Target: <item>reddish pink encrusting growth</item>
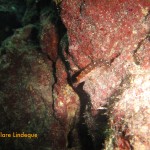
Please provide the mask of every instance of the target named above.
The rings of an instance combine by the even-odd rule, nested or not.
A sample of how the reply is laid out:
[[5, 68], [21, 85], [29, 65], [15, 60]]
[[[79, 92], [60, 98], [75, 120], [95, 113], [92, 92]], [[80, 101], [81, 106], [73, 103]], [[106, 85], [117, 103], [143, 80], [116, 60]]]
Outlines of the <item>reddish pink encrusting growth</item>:
[[50, 58], [51, 60], [55, 62], [57, 60], [58, 54], [57, 55], [58, 51], [58, 47], [59, 37], [56, 26], [54, 24], [50, 23], [46, 25], [45, 25], [42, 30], [41, 37], [41, 41], [42, 51], [47, 54]]
[[[77, 82], [73, 84], [74, 87], [78, 85], [82, 82], [85, 82], [81, 88], [78, 86], [79, 91], [82, 88], [89, 97], [93, 116], [95, 116], [97, 110], [106, 107], [108, 111], [111, 109], [109, 118], [113, 120], [118, 117], [116, 122], [112, 126], [114, 132], [113, 139], [108, 140], [106, 144], [107, 149], [113, 148], [114, 149], [138, 149], [149, 149], [150, 145], [150, 136], [149, 132], [150, 128], [148, 118], [149, 120], [149, 104], [150, 96], [149, 92], [150, 86], [149, 81], [150, 57], [150, 44], [149, 40], [150, 26], [150, 0], [110, 0], [112, 1], [104, 0], [99, 1], [97, 0], [66, 0], [61, 2], [61, 16], [67, 30], [68, 37], [69, 41], [68, 54], [69, 57], [65, 57], [70, 64], [71, 76], [80, 68], [81, 73], [76, 78]], [[110, 59], [115, 58], [114, 62], [110, 62], [110, 66], [100, 61], [99, 66], [91, 63], [91, 60], [95, 61], [100, 59], [107, 60], [112, 60]], [[81, 95], [81, 102], [88, 100]], [[125, 132], [124, 128], [126, 125], [129, 132]], [[109, 141], [113, 141], [116, 140], [115, 146]], [[116, 54], [120, 53], [119, 57], [116, 58]], [[77, 70], [74, 69], [74, 63], [77, 67]], [[123, 119], [124, 121], [121, 125], [119, 124]], [[119, 125], [121, 128], [115, 128]], [[132, 139], [130, 139], [130, 134]], [[90, 128], [90, 130], [94, 130]]]

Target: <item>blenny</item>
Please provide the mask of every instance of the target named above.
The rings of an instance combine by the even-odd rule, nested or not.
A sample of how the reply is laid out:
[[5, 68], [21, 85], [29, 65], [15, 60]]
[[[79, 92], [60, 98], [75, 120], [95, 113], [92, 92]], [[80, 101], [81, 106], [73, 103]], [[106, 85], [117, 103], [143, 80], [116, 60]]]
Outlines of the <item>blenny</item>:
[[103, 60], [104, 59], [99, 59], [95, 61], [94, 61], [89, 64], [78, 73], [78, 75], [76, 75], [75, 80], [73, 83], [73, 84], [76, 88], [78, 85], [86, 80], [86, 76], [97, 67], [101, 67], [105, 69], [106, 71], [108, 67], [109, 67], [113, 60], [109, 61]]

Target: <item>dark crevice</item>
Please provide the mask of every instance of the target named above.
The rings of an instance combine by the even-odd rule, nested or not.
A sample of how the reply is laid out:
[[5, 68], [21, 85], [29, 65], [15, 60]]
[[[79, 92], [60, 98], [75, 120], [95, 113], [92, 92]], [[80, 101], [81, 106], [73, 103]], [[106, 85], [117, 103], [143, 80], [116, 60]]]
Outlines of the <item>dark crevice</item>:
[[140, 61], [137, 56], [137, 53], [140, 49], [142, 45], [145, 40], [149, 40], [150, 36], [150, 30], [146, 35], [146, 37], [139, 42], [136, 49], [133, 51], [133, 58], [136, 65], [140, 65]]
[[[76, 77], [81, 73], [82, 69], [78, 72], [76, 73], [72, 76], [70, 75], [70, 71], [71, 69], [70, 64], [67, 60], [66, 56], [64, 56], [65, 53], [71, 57], [68, 50], [69, 43], [67, 35], [67, 30], [62, 21], [59, 14], [60, 8], [58, 8], [59, 6], [52, 5], [55, 9], [55, 13], [57, 13], [58, 18], [53, 20], [55, 22], [53, 22], [57, 28], [57, 32], [59, 33], [59, 43], [58, 56], [64, 64], [68, 78], [67, 79], [68, 83], [79, 97], [80, 103], [80, 110], [78, 118], [78, 123], [76, 119], [71, 127], [67, 137], [68, 141], [67, 149], [68, 148], [73, 148], [74, 146], [74, 140], [73, 133], [74, 129], [77, 129], [79, 141], [82, 150], [98, 150], [103, 148], [105, 137], [104, 131], [107, 126], [108, 122], [108, 118], [107, 115], [103, 115], [105, 114], [105, 110], [101, 110], [96, 117], [93, 117], [91, 113], [91, 100], [89, 95], [83, 90], [83, 86], [84, 84], [83, 82], [79, 84], [76, 88], [72, 84], [76, 81]], [[57, 63], [53, 62], [53, 74], [55, 81], [55, 82], [52, 89], [54, 89], [54, 86], [57, 81], [56, 72], [56, 64]], [[54, 111], [54, 117], [55, 115], [55, 110], [52, 111]], [[53, 104], [53, 108], [54, 110], [54, 102]]]
[[[76, 78], [77, 74], [78, 74], [82, 71], [80, 71], [77, 73], [72, 77], [70, 75], [69, 70], [71, 70], [70, 65], [68, 61], [66, 61], [66, 59], [64, 55], [64, 51], [63, 53], [62, 48], [60, 45], [59, 53], [58, 54], [62, 61], [66, 69], [67, 74], [68, 78], [67, 77], [68, 84], [72, 87], [79, 97], [80, 101], [80, 112], [79, 119], [78, 123], [75, 121], [73, 126], [68, 134], [68, 148], [72, 148], [73, 147], [73, 143], [74, 139], [73, 140], [72, 133], [74, 128], [77, 128], [78, 133], [79, 137], [79, 139], [82, 150], [94, 150], [94, 146], [93, 143], [92, 138], [88, 131], [88, 127], [87, 125], [84, 117], [85, 111], [89, 111], [90, 109], [89, 105], [90, 101], [90, 97], [87, 94], [83, 89], [83, 84], [85, 83], [78, 84], [80, 85], [76, 88], [73, 87], [73, 83]], [[66, 48], [65, 50], [67, 51], [68, 49]], [[86, 109], [88, 108], [89, 110]], [[66, 44], [68, 44], [67, 42]]]
[[[91, 113], [91, 101], [90, 97], [83, 89], [84, 82], [80, 83], [77, 87], [74, 87], [74, 82], [76, 82], [76, 77], [81, 73], [82, 69], [76, 73], [72, 76], [71, 76], [69, 72], [70, 68], [70, 65], [68, 61], [67, 62], [61, 47], [59, 54], [59, 55], [63, 63], [66, 68], [66, 71], [68, 76], [67, 80], [69, 85], [72, 87], [79, 97], [80, 103], [80, 112], [78, 122], [79, 123], [75, 122], [76, 126], [78, 132], [80, 145], [82, 150], [98, 150], [103, 149], [103, 147], [106, 136], [104, 133], [106, 129], [108, 126], [108, 116], [104, 114], [106, 114], [106, 110], [103, 110], [99, 111], [98, 115], [94, 118]], [[71, 129], [68, 135], [68, 148], [72, 148], [73, 146], [73, 141], [72, 132], [75, 127]]]
[[57, 119], [55, 115], [55, 110], [54, 106], [55, 108], [54, 103], [54, 93], [53, 95], [54, 91], [54, 87], [57, 82], [56, 71], [56, 63], [54, 61], [52, 65], [53, 70], [52, 73], [53, 71], [54, 84], [53, 82], [52, 89], [52, 94], [53, 104], [52, 102], [53, 115], [55, 118], [56, 119]]
[[38, 40], [38, 33], [39, 35], [37, 27], [33, 27], [32, 32], [31, 30], [30, 40], [31, 40], [33, 44], [38, 45], [39, 45], [40, 48], [39, 38]]
[[92, 115], [91, 102], [90, 96], [83, 90], [84, 82], [82, 82], [82, 83], [78, 85], [78, 87], [74, 89], [77, 94], [78, 94], [80, 101], [80, 110], [79, 121], [77, 125], [77, 129], [78, 131], [81, 148], [83, 150], [99, 150], [104, 148], [104, 143], [107, 135], [105, 133], [108, 127], [108, 118], [107, 111], [106, 109], [98, 110], [94, 110], [97, 111], [97, 115], [94, 116]]
[[84, 116], [86, 112], [89, 112], [90, 114], [90, 108], [91, 110], [90, 105], [91, 107], [90, 102], [90, 98], [89, 96], [83, 89], [84, 82], [82, 82], [75, 90], [75, 91], [78, 95], [80, 100], [80, 110], [79, 121], [77, 125], [78, 135], [79, 133], [79, 138], [82, 150], [94, 150], [94, 146], [93, 143], [92, 138], [88, 131], [88, 127], [86, 123], [85, 117]]
[[70, 130], [67, 137], [68, 143], [67, 148], [69, 148], [67, 149], [72, 148], [74, 138], [73, 140], [73, 138], [72, 131], [74, 130]]
[[[94, 150], [94, 148], [92, 138], [88, 131], [88, 127], [85, 120], [84, 115], [86, 111], [90, 111], [90, 98], [87, 93], [83, 90], [83, 87], [84, 83], [78, 84], [80, 85], [76, 88], [74, 88], [73, 83], [76, 78], [76, 76], [82, 71], [77, 72], [72, 78], [69, 72], [71, 70], [69, 62], [67, 61], [66, 60], [65, 55], [64, 57], [64, 52], [62, 51], [62, 47], [60, 46], [59, 52], [58, 54], [60, 57], [66, 69], [67, 74], [68, 78], [67, 77], [68, 84], [72, 87], [79, 97], [80, 101], [80, 113], [78, 117], [79, 118], [78, 124], [75, 120], [73, 126], [70, 130], [69, 134], [68, 135], [68, 148], [72, 148], [73, 146], [73, 141], [76, 139], [73, 139], [72, 134], [74, 128], [77, 128], [78, 133], [79, 137], [79, 139], [82, 150]], [[68, 45], [65, 50], [66, 54], [68, 50]], [[66, 44], [69, 44], [67, 40], [65, 40]]]

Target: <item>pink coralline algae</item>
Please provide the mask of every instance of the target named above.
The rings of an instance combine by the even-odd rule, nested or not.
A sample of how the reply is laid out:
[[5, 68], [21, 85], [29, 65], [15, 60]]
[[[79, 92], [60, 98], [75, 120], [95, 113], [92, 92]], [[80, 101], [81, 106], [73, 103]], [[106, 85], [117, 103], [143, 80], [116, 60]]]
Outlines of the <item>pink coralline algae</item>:
[[42, 51], [48, 55], [52, 61], [56, 61], [56, 60], [58, 56], [57, 57], [58, 50], [58, 46], [59, 38], [56, 26], [50, 22], [46, 22], [48, 23], [44, 25], [41, 35], [41, 41]]
[[75, 115], [77, 112], [79, 103], [78, 96], [73, 90], [71, 86], [67, 83], [67, 75], [64, 68], [62, 61], [59, 59], [58, 58], [56, 65], [57, 69], [58, 68], [56, 73], [57, 77], [57, 83], [55, 83], [53, 94], [54, 100], [54, 107], [56, 115], [56, 117], [60, 119], [63, 123], [65, 123], [71, 119], [71, 117], [75, 117]]
[[[55, 127], [52, 126], [51, 128], [52, 132], [55, 132], [52, 135], [55, 144], [54, 144], [53, 148], [56, 149], [56, 148], [61, 149], [65, 149], [67, 145], [67, 137], [71, 128], [73, 127], [76, 122], [75, 121], [79, 111], [79, 98], [78, 96], [70, 85], [68, 84], [67, 79], [67, 74], [65, 70], [65, 67], [61, 59], [57, 59], [56, 66], [57, 70], [56, 71], [56, 76], [57, 80], [53, 88], [54, 109], [54, 112], [57, 120], [59, 120], [59, 121]], [[56, 132], [55, 130], [56, 127]]]
[[[118, 142], [114, 143], [121, 149], [131, 149], [133, 145], [136, 150], [138, 146], [146, 148], [150, 145], [144, 137], [150, 138], [147, 133], [150, 128], [148, 119], [146, 122], [141, 121], [136, 117], [136, 113], [146, 118], [150, 117], [149, 111], [150, 109], [149, 104], [150, 98], [149, 94], [150, 86], [149, 82], [150, 66], [150, 1], [146, 0], [114, 0], [110, 1], [104, 0], [99, 1], [87, 0], [83, 1], [79, 0], [71, 1], [73, 0], [67, 0], [62, 2], [61, 6], [62, 8], [61, 17], [67, 29], [69, 44], [68, 55], [65, 56], [70, 62], [70, 75], [76, 76], [76, 82], [73, 82], [73, 87], [78, 89], [78, 86], [83, 82], [83, 90], [89, 95], [91, 103], [91, 109], [96, 110], [100, 110], [106, 108], [110, 112], [110, 118], [117, 118], [121, 115], [121, 119], [125, 120], [120, 128], [118, 132], [124, 132], [120, 129], [125, 124], [127, 124], [128, 132], [129, 135], [134, 134], [133, 138], [129, 141], [130, 138], [125, 139], [125, 135], [115, 135]], [[142, 130], [138, 132], [135, 127], [139, 120], [140, 125], [145, 124]], [[133, 116], [127, 116], [126, 112], [128, 111], [131, 113], [134, 109]], [[118, 130], [114, 126], [119, 123], [112, 123], [112, 128]], [[144, 138], [144, 144], [140, 143], [140, 138]], [[135, 121], [131, 122], [131, 117]], [[74, 70], [74, 66], [76, 66], [76, 70]], [[135, 85], [137, 81], [139, 85]], [[143, 84], [140, 87], [139, 83]], [[101, 63], [95, 63], [99, 61]]]
[[148, 12], [149, 2], [145, 1], [135, 1], [127, 0], [129, 1], [117, 0], [109, 1], [104, 0], [100, 1], [92, 1], [88, 0], [84, 1], [77, 0], [73, 2], [69, 0], [62, 2], [62, 15], [63, 21], [67, 29], [69, 37], [69, 51], [72, 55], [77, 65], [84, 67], [93, 60], [96, 60], [101, 58], [106, 60], [110, 60], [111, 58], [115, 58], [118, 53], [126, 52], [130, 52], [136, 49], [138, 42], [144, 38], [145, 38], [146, 34], [149, 30], [148, 20], [149, 20]]
[[[94, 67], [90, 75], [87, 68], [77, 78], [78, 82], [85, 81], [84, 90], [90, 94], [94, 109], [101, 106], [106, 104], [106, 99], [116, 91], [125, 76], [129, 74], [128, 70], [128, 66], [135, 64], [140, 65], [142, 67], [149, 68], [150, 57], [149, 52], [149, 46], [148, 35], [150, 28], [149, 24], [150, 22], [150, 17], [149, 12], [150, 2], [146, 1], [146, 0], [134, 2], [130, 0], [127, 1], [123, 0], [104, 1], [106, 0], [98, 1], [92, 1], [88, 0], [84, 1], [77, 0], [73, 2], [69, 0], [62, 2], [62, 17], [63, 21], [66, 26], [68, 31], [69, 41], [69, 53], [73, 58], [74, 62], [78, 67], [78, 71], [87, 67], [87, 66], [91, 66], [90, 71], [92, 69], [91, 64], [99, 60], [102, 60], [110, 62], [113, 58], [114, 60], [108, 67], [102, 71], [100, 66]], [[141, 61], [137, 62], [139, 58]]]
[[[107, 150], [150, 150], [150, 49], [150, 0], [48, 0], [32, 2], [28, 0], [26, 5], [27, 9], [22, 19], [24, 23], [29, 25], [16, 30], [12, 36], [1, 43], [0, 52], [0, 98], [1, 118], [0, 127], [5, 131], [38, 132], [39, 137], [36, 142], [26, 139], [20, 140], [4, 140], [0, 144], [0, 149], [12, 149], [13, 145], [19, 149], [23, 147], [26, 149], [79, 150], [83, 149], [98, 150], [102, 149]], [[34, 9], [33, 14], [29, 13]]]

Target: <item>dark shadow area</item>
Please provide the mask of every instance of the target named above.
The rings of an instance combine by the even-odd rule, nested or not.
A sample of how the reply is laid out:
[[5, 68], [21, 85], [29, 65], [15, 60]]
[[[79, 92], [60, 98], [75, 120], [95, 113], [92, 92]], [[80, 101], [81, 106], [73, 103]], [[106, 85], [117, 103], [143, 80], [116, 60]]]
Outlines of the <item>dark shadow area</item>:
[[84, 115], [86, 111], [90, 111], [89, 105], [90, 101], [90, 98], [88, 94], [87, 96], [87, 94], [83, 89], [83, 87], [84, 83], [81, 83], [75, 90], [79, 97], [80, 101], [80, 112], [79, 121], [77, 125], [77, 126], [79, 137], [80, 142], [82, 150], [94, 150], [94, 146], [91, 135], [90, 135], [88, 131], [88, 127], [85, 120]]
[[99, 110], [97, 115], [94, 117], [95, 123], [95, 130], [93, 131], [95, 134], [95, 139], [94, 144], [95, 150], [99, 150], [102, 149], [100, 150], [104, 149], [104, 143], [106, 139], [109, 135], [108, 136], [109, 132], [108, 134], [107, 129], [109, 129], [109, 124], [108, 126], [109, 118], [107, 114], [107, 110], [103, 109], [101, 110]]
[[57, 4], [52, 0], [40, 0], [37, 4], [38, 11], [41, 12], [42, 10], [42, 13], [48, 16], [49, 16], [49, 18], [52, 23], [53, 24], [54, 24], [57, 29], [57, 31], [59, 35], [59, 39], [60, 41], [66, 32], [67, 31], [66, 28], [63, 23], [61, 19], [60, 12], [61, 14], [61, 9], [59, 5], [55, 5]]
[[7, 1], [5, 0], [1, 0], [0, 3], [0, 46], [1, 44], [6, 38], [14, 34], [15, 29], [22, 27], [22, 23], [21, 20], [23, 16], [26, 9], [26, 1], [24, 0], [11, 0]]
[[7, 38], [7, 37], [11, 36], [14, 32], [15, 29], [22, 26], [21, 25], [21, 24], [17, 17], [15, 13], [7, 11], [0, 11], [0, 44], [1, 46], [1, 42]]
[[108, 128], [108, 120], [107, 111], [106, 109], [98, 110], [97, 111], [97, 115], [93, 116], [92, 114], [91, 105], [91, 101], [89, 96], [83, 89], [83, 87], [84, 83], [81, 83], [76, 89], [76, 91], [80, 98], [80, 119], [78, 125], [78, 129], [80, 141], [82, 146], [82, 150], [100, 150], [104, 148], [104, 142], [107, 136], [106, 132], [105, 132]]

